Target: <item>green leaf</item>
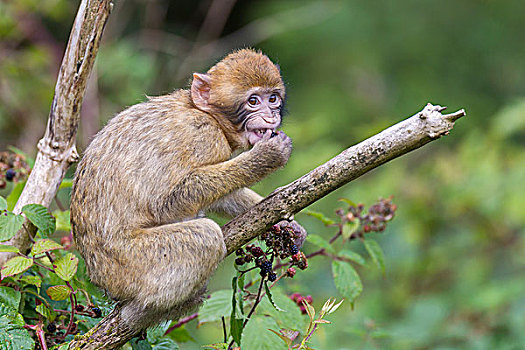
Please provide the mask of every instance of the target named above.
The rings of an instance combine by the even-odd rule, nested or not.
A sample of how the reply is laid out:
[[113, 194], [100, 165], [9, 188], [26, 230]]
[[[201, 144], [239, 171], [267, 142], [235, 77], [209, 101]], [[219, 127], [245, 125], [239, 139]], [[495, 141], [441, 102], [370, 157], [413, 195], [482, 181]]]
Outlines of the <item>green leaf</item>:
[[346, 198], [340, 198], [339, 201], [343, 202], [349, 205], [350, 206], [357, 207], [357, 204], [350, 200]]
[[41, 239], [36, 241], [31, 250], [31, 255], [36, 256], [42, 254], [46, 252], [58, 249], [63, 249], [63, 246], [50, 239]]
[[25, 322], [23, 316], [16, 310], [2, 303], [0, 303], [0, 324], [5, 323], [9, 323], [17, 325], [24, 326]]
[[72, 179], [63, 179], [59, 187], [59, 191], [61, 189], [70, 188], [72, 187], [73, 181]]
[[156, 350], [178, 350], [179, 348], [178, 344], [173, 340], [169, 338], [163, 338], [155, 344], [153, 345], [153, 349]]
[[19, 249], [17, 247], [9, 245], [6, 245], [0, 244], [0, 252], [11, 252], [18, 253], [19, 251]]
[[0, 317], [0, 350], [30, 350], [34, 349], [35, 345], [33, 340], [26, 329], [21, 326], [16, 324], [10, 323], [2, 317]]
[[13, 276], [23, 272], [30, 268], [33, 264], [33, 260], [25, 257], [18, 256], [8, 260], [2, 267], [1, 272], [2, 279], [9, 276]]
[[11, 191], [11, 192], [6, 198], [9, 210], [13, 210], [13, 209], [21, 194], [25, 186], [26, 182], [27, 181], [17, 182], [16, 184]]
[[21, 294], [20, 292], [13, 289], [14, 288], [4, 286], [0, 286], [0, 303], [2, 303], [7, 306], [15, 310], [18, 310], [19, 308], [21, 298]]
[[356, 232], [360, 226], [359, 219], [356, 218], [353, 222], [347, 222], [343, 225], [342, 229], [342, 233], [343, 239], [348, 240], [354, 232]]
[[148, 329], [147, 332], [147, 339], [151, 344], [155, 344], [156, 343], [162, 339], [166, 331], [169, 327], [170, 322], [164, 322], [156, 326]]
[[47, 319], [52, 322], [55, 318], [56, 316], [55, 312], [49, 309], [44, 303], [40, 304], [41, 305], [36, 306], [36, 312], [43, 316]]
[[243, 329], [243, 319], [232, 317], [230, 320], [230, 333], [236, 343], [239, 345], [241, 344], [242, 333]]
[[383, 275], [385, 274], [384, 254], [381, 247], [380, 246], [376, 241], [369, 239], [367, 239], [363, 241], [366, 249], [376, 266], [382, 271]]
[[34, 285], [40, 288], [42, 281], [40, 277], [38, 276], [22, 275], [19, 280], [23, 283], [26, 284]]
[[347, 249], [343, 249], [345, 250], [340, 251], [338, 255], [342, 257], [344, 257], [350, 260], [355, 262], [360, 265], [365, 265], [366, 262], [364, 258], [359, 254], [353, 251]]
[[327, 226], [335, 223], [335, 221], [324, 216], [324, 214], [318, 212], [314, 212], [314, 211], [309, 210], [305, 213], [309, 216], [311, 216], [319, 220], [324, 224]]
[[12, 238], [16, 233], [22, 227], [24, 220], [23, 216], [19, 215], [9, 212], [5, 212], [0, 214], [0, 242], [8, 240]]
[[274, 308], [275, 309], [280, 312], [285, 311], [275, 304], [274, 300], [273, 300], [271, 292], [265, 280], [264, 284], [266, 293], [266, 295], [271, 304]]
[[270, 350], [283, 349], [282, 341], [269, 330], [270, 329], [278, 330], [279, 328], [275, 321], [271, 318], [255, 315], [248, 322], [243, 332], [243, 343], [242, 350]]
[[56, 230], [59, 231], [65, 231], [69, 232], [71, 230], [70, 217], [70, 211], [68, 210], [65, 211], [57, 210], [53, 212], [53, 215], [56, 219]]
[[0, 197], [0, 211], [7, 210], [7, 208], [8, 208], [6, 199], [4, 199], [1, 195]]
[[279, 289], [272, 288], [272, 297], [282, 311], [279, 311], [273, 307], [268, 299], [263, 299], [256, 310], [259, 315], [267, 315], [271, 317], [276, 321], [280, 328], [292, 329], [302, 331], [306, 328], [309, 319], [301, 313], [300, 307]]
[[56, 274], [62, 279], [66, 281], [70, 281], [76, 273], [79, 260], [73, 253], [68, 253], [68, 254], [56, 260], [54, 264]]
[[232, 290], [220, 290], [211, 294], [210, 298], [204, 301], [203, 305], [199, 311], [199, 323], [218, 321], [224, 316], [227, 317], [231, 315], [232, 309]]
[[328, 252], [334, 254], [335, 254], [335, 250], [333, 246], [326, 240], [320, 236], [315, 234], [309, 234], [306, 239], [309, 242], [319, 247], [324, 249]]
[[191, 336], [191, 335], [184, 325], [182, 325], [182, 326], [172, 330], [169, 334], [168, 336], [172, 339], [176, 341], [178, 343], [182, 343], [190, 341], [195, 342], [197, 341]]
[[52, 286], [48, 288], [46, 292], [51, 299], [57, 301], [59, 301], [64, 300], [69, 298], [71, 291], [71, 290], [68, 286], [64, 285], [58, 285], [56, 286]]
[[363, 286], [359, 276], [353, 267], [348, 263], [341, 261], [332, 261], [332, 271], [335, 285], [338, 291], [347, 299], [348, 299], [352, 306], [353, 307], [355, 299], [360, 295], [363, 289]]
[[47, 237], [55, 231], [56, 225], [55, 219], [49, 212], [47, 208], [39, 204], [28, 204], [23, 207], [22, 211], [31, 222], [38, 228], [40, 232], [43, 237]]
[[138, 337], [134, 337], [129, 343], [131, 344], [131, 348], [134, 350], [151, 350], [153, 349], [151, 345], [148, 341], [144, 339], [139, 339]]

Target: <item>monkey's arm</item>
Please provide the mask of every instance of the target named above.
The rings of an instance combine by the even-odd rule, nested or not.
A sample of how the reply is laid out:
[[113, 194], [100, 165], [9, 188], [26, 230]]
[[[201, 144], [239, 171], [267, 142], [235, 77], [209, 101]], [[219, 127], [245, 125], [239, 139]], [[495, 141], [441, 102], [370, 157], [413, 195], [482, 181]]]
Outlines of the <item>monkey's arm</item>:
[[214, 212], [223, 215], [234, 217], [243, 213], [248, 209], [261, 201], [264, 198], [258, 194], [254, 191], [248, 188], [241, 188], [236, 190], [230, 194], [223, 197], [208, 207], [208, 211]]

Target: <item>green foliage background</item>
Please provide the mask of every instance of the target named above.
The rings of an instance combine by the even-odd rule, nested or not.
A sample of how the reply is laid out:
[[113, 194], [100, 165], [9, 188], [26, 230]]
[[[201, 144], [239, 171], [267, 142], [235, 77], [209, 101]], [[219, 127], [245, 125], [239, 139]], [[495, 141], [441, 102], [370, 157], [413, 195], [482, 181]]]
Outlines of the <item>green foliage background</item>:
[[[365, 289], [352, 311], [348, 303], [330, 317], [334, 324], [322, 328], [313, 340], [314, 349], [386, 348], [479, 349], [516, 349], [525, 347], [525, 239], [525, 45], [523, 33], [525, 2], [517, 0], [483, 1], [468, 0], [418, 1], [245, 1], [236, 3], [223, 31], [213, 34], [220, 38], [214, 50], [188, 58], [210, 2], [131, 1], [117, 1], [106, 32], [85, 103], [79, 140], [80, 149], [88, 143], [91, 136], [112, 114], [151, 95], [165, 93], [187, 84], [191, 71], [203, 71], [233, 47], [257, 46], [279, 63], [288, 85], [288, 114], [282, 127], [294, 140], [294, 152], [288, 166], [256, 187], [265, 194], [309, 171], [347, 147], [420, 110], [428, 102], [466, 109], [469, 116], [460, 120], [451, 135], [377, 169], [315, 204], [313, 209], [331, 216], [341, 196], [367, 203], [392, 194], [399, 207], [396, 218], [379, 241], [386, 254], [386, 277], [370, 265], [359, 269]], [[78, 2], [62, 0], [21, 0], [0, 2], [0, 150], [12, 144], [34, 155], [37, 140], [42, 136], [50, 107], [57, 70]], [[337, 295], [327, 262], [312, 259], [310, 267], [284, 286], [287, 291], [311, 294], [320, 305], [329, 297]], [[201, 344], [220, 340], [222, 331], [214, 325], [205, 325], [198, 330], [189, 326], [191, 334]], [[221, 266], [209, 289], [228, 288], [233, 273], [230, 261]], [[309, 231], [328, 238], [332, 233], [310, 217], [296, 215]], [[183, 349], [199, 349], [195, 343], [181, 344]], [[255, 30], [242, 30], [251, 24]]]

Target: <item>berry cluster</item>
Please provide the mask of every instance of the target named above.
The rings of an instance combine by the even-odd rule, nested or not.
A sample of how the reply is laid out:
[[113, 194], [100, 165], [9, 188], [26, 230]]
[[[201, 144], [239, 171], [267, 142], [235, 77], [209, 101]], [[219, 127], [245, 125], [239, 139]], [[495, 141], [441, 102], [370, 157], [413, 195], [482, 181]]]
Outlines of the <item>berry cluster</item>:
[[307, 314], [306, 309], [303, 303], [303, 301], [311, 305], [313, 303], [313, 299], [310, 295], [306, 296], [303, 296], [299, 293], [294, 293], [289, 296], [292, 301], [293, 301], [300, 307], [302, 314]]
[[28, 174], [30, 170], [29, 166], [27, 164], [23, 155], [6, 152], [0, 152], [0, 189], [5, 188], [7, 184], [6, 181], [11, 182], [11, 181], [16, 182], [22, 181]]
[[347, 213], [341, 209], [337, 210], [336, 214], [340, 217], [342, 222], [353, 222], [358, 219], [362, 227], [351, 235], [350, 239], [358, 237], [363, 237], [363, 233], [376, 232], [381, 232], [385, 230], [387, 222], [391, 221], [394, 217], [397, 206], [392, 201], [392, 196], [387, 199], [381, 199], [376, 203], [368, 208], [368, 212], [364, 213], [364, 205], [360, 203], [356, 205], [350, 205]]
[[[279, 224], [272, 227], [269, 231], [262, 234], [260, 238], [265, 242], [267, 248], [265, 252], [261, 247], [250, 244], [245, 247], [245, 249], [241, 248], [236, 251], [237, 258], [234, 260], [237, 265], [254, 262], [255, 268], [259, 268], [261, 277], [267, 277], [269, 281], [273, 282], [277, 279], [277, 275], [273, 270], [273, 263], [275, 258], [284, 259], [291, 258], [291, 264], [303, 270], [308, 267], [306, 256], [299, 249], [295, 242], [303, 242], [305, 234], [297, 229], [291, 224]], [[297, 273], [294, 267], [289, 267], [284, 275], [291, 278]]]
[[265, 242], [267, 247], [270, 248], [273, 253], [283, 259], [298, 253], [299, 250], [295, 243], [297, 238], [298, 234], [292, 226], [274, 225], [270, 230], [262, 234], [260, 238]]

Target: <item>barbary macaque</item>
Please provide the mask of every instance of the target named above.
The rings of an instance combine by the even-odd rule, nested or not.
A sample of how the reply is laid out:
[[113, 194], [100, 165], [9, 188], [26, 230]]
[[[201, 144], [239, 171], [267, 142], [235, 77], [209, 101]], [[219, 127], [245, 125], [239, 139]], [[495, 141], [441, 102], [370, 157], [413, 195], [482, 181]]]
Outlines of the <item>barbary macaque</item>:
[[[213, 211], [233, 216], [239, 215], [263, 198], [247, 188], [286, 164], [292, 150], [292, 141], [283, 131], [278, 131], [285, 97], [285, 89], [278, 67], [265, 55], [248, 48], [230, 53], [205, 74], [194, 73], [191, 88], [152, 98], [145, 102], [130, 107], [113, 118], [94, 138], [77, 167], [71, 199], [71, 221], [76, 246], [84, 258], [89, 276], [94, 284], [104, 289], [121, 307], [122, 320], [133, 330], [141, 331], [162, 321], [179, 318], [200, 302], [208, 280], [227, 252], [220, 226], [210, 219], [203, 217], [202, 213]], [[236, 150], [246, 151], [233, 157]], [[304, 240], [305, 231], [294, 223], [304, 233], [300, 240]]]

